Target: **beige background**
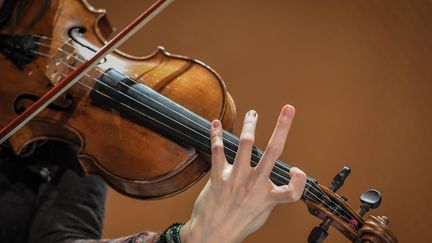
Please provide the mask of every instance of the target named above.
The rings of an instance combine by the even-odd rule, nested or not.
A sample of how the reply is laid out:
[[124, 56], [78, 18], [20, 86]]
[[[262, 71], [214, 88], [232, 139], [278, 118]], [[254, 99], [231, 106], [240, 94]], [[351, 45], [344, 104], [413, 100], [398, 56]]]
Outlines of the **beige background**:
[[[388, 216], [400, 242], [432, 242], [431, 219], [432, 213], [430, 209], [432, 196], [430, 186], [432, 118], [430, 108], [432, 97], [431, 71], [432, 57], [432, 1], [363, 0], [359, 1], [291, 1], [274, 0], [260, 1], [184, 0], [175, 2], [158, 16], [123, 48], [131, 53], [145, 55], [151, 53], [157, 45], [163, 45], [172, 53], [186, 55], [203, 61], [215, 69], [224, 79], [237, 104], [238, 114], [235, 133], [239, 132], [242, 116], [249, 109], [256, 109], [260, 115], [257, 137], [257, 146], [264, 146], [271, 132], [280, 107], [288, 102], [297, 108], [297, 114], [282, 159], [292, 165], [297, 165], [326, 186], [343, 165], [348, 165], [354, 170], [339, 193], [346, 196], [353, 207], [357, 209], [359, 194], [369, 188], [377, 188], [383, 192], [383, 204], [373, 214]], [[116, 237], [148, 229], [156, 231], [163, 229], [173, 222], [187, 220], [196, 197], [207, 179], [202, 180], [188, 191], [169, 199], [157, 201], [141, 201], [124, 197], [110, 190], [107, 206], [104, 237]], [[265, 226], [246, 240], [246, 242], [305, 242], [310, 230], [320, 222], [309, 214], [302, 202], [291, 205], [283, 205], [276, 208]], [[112, 25], [120, 28], [143, 10], [149, 1], [122, 1], [92, 0], [95, 6], [108, 9]], [[348, 242], [336, 230], [331, 230], [327, 242]]]

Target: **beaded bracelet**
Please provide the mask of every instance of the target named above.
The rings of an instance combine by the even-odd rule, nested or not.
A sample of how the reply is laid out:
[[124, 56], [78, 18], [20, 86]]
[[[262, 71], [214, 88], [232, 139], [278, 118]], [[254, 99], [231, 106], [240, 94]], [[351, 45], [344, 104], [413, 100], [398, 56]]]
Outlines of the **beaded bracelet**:
[[159, 243], [181, 243], [180, 233], [180, 229], [182, 228], [184, 224], [182, 223], [175, 223], [170, 226], [160, 235], [160, 239], [156, 242]]

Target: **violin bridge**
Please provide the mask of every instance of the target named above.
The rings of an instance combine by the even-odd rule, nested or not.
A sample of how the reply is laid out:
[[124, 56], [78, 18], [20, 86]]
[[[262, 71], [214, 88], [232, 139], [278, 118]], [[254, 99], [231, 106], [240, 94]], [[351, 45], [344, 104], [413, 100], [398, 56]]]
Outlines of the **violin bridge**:
[[78, 56], [73, 45], [71, 39], [61, 46], [57, 48], [57, 53], [53, 57], [45, 72], [45, 76], [51, 81], [51, 84], [55, 85], [59, 82], [71, 72], [75, 69], [75, 66], [80, 64], [82, 59]]

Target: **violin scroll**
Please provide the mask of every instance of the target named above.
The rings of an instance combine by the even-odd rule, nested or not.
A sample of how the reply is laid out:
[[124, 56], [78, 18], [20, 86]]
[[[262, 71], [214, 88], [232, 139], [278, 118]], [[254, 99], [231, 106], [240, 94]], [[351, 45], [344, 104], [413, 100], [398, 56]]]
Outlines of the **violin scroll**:
[[359, 231], [360, 235], [361, 242], [382, 243], [396, 243], [398, 242], [396, 237], [390, 229], [388, 225], [389, 219], [385, 216], [376, 216], [370, 215], [365, 222], [363, 226]]
[[397, 238], [388, 226], [389, 220], [384, 216], [380, 217], [369, 215], [365, 221], [363, 217], [369, 210], [378, 208], [382, 200], [381, 193], [377, 190], [371, 189], [361, 194], [360, 199], [361, 204], [359, 210], [355, 211], [347, 203], [347, 199], [337, 194], [336, 191], [343, 185], [345, 180], [352, 170], [345, 166], [334, 178], [329, 188], [324, 187], [316, 182], [314, 188], [315, 191], [320, 190], [319, 197], [305, 199], [306, 204], [313, 215], [324, 220], [323, 222], [312, 230], [308, 238], [308, 243], [318, 243], [323, 242], [328, 235], [329, 226], [333, 226], [353, 242], [358, 243], [362, 242], [381, 243], [398, 243]]

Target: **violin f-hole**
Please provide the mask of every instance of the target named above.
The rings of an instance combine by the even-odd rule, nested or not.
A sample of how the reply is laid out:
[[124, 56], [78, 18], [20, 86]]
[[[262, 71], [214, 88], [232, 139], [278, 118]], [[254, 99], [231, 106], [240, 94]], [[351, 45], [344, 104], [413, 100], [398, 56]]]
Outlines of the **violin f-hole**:
[[[15, 113], [19, 115], [27, 109], [26, 104], [28, 104], [28, 102], [33, 102], [37, 101], [40, 97], [40, 96], [24, 93], [26, 94], [21, 94], [17, 96], [13, 104], [13, 108]], [[63, 112], [68, 110], [72, 107], [73, 103], [73, 98], [72, 94], [68, 93], [66, 93], [66, 94], [62, 96], [62, 101], [58, 101], [54, 102], [47, 106], [47, 108], [52, 110], [55, 111]]]

